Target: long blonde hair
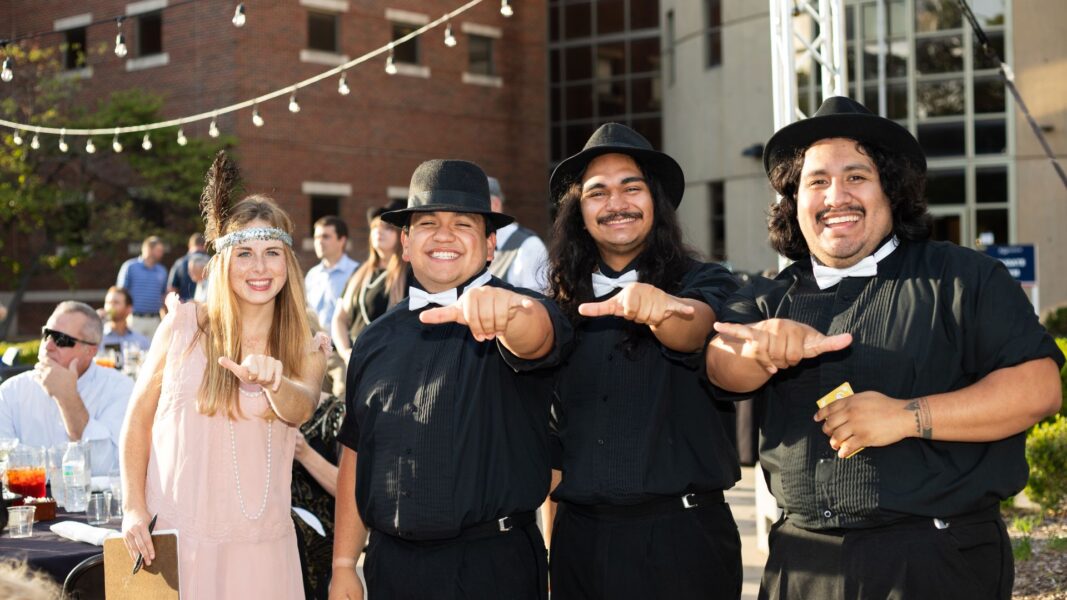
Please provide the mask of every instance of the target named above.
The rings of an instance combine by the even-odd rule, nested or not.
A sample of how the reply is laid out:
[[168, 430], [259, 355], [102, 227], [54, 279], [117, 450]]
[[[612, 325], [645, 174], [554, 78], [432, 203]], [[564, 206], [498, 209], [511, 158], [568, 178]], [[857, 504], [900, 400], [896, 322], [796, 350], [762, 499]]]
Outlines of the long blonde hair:
[[[387, 224], [397, 230], [392, 255], [387, 262], [385, 286], [389, 293], [388, 303], [390, 307], [404, 298], [407, 294], [406, 283], [407, 267], [402, 258], [402, 247], [399, 228]], [[383, 255], [372, 244], [368, 234], [368, 257], [352, 275], [346, 285], [344, 297], [358, 298], [360, 289], [371, 277]], [[370, 221], [371, 231], [382, 222], [379, 215]], [[353, 315], [353, 319], [358, 318], [358, 305]]]
[[[233, 246], [213, 255], [207, 267], [213, 279], [208, 289], [207, 318], [200, 325], [198, 336], [203, 335], [207, 365], [197, 402], [197, 412], [213, 416], [222, 410], [231, 418], [243, 417], [237, 401], [239, 381], [230, 371], [218, 365], [219, 357], [226, 356], [239, 363], [243, 356], [241, 333], [241, 316], [235, 295], [227, 280]], [[285, 377], [300, 378], [308, 367], [310, 340], [310, 327], [305, 310], [305, 297], [302, 271], [291, 248], [283, 244], [288, 279], [275, 299], [272, 322], [268, 336], [266, 353], [282, 362]], [[227, 212], [224, 223], [207, 227], [213, 239], [244, 228], [254, 221], [263, 221], [292, 235], [294, 228], [291, 219], [269, 196], [254, 194], [244, 198]], [[265, 417], [270, 419], [278, 417], [271, 409]]]

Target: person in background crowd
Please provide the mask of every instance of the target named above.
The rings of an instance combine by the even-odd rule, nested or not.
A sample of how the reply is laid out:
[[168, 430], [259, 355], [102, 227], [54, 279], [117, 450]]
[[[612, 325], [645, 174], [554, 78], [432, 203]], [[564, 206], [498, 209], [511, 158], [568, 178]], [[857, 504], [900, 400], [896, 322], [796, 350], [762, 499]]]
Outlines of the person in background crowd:
[[104, 307], [104, 313], [105, 317], [102, 341], [98, 350], [98, 355], [102, 355], [109, 350], [116, 350], [121, 353], [126, 346], [130, 345], [143, 352], [147, 352], [150, 345], [150, 340], [144, 336], [128, 327], [128, 318], [132, 312], [132, 298], [128, 291], [121, 287], [113, 286], [106, 292]]
[[199, 256], [204, 258], [206, 263], [205, 241], [202, 233], [197, 232], [190, 236], [187, 243], [187, 253], [176, 261], [172, 266], [168, 278], [168, 286], [167, 293], [177, 293], [181, 301], [187, 301], [194, 298], [197, 282], [193, 277], [190, 267], [190, 260]]
[[120, 268], [115, 285], [127, 290], [133, 299], [133, 312], [129, 319], [129, 327], [149, 339], [153, 337], [154, 333], [160, 322], [166, 288], [167, 270], [161, 263], [164, 252], [164, 246], [160, 237], [150, 236], [143, 241], [140, 257], [127, 260]]
[[43, 329], [38, 361], [34, 369], [15, 376], [0, 384], [0, 437], [16, 437], [24, 445], [46, 447], [82, 440], [90, 442], [101, 441], [92, 445], [92, 472], [107, 473], [118, 465], [117, 445], [122, 424], [133, 388], [133, 380], [114, 369], [101, 367], [93, 362], [103, 334], [101, 321], [96, 311], [82, 302], [67, 301], [58, 304]]
[[848, 97], [827, 99], [813, 116], [782, 128], [768, 142], [763, 164], [782, 201], [771, 206], [769, 223], [771, 247], [794, 262], [773, 280], [757, 279], [727, 301], [706, 354], [707, 374], [725, 397], [757, 391], [762, 403], [760, 462], [784, 516], [773, 528], [760, 597], [780, 599], [832, 598], [846, 600], [868, 598], [1009, 599], [1014, 577], [1012, 548], [998, 506], [1026, 485], [1025, 430], [1061, 406], [1059, 370], [1065, 359], [1037, 319], [1028, 298], [998, 260], [951, 243], [928, 241], [931, 224], [923, 191], [927, 162], [918, 141], [900, 124], [878, 116]]
[[144, 555], [146, 567], [156, 558], [147, 525], [158, 515], [157, 529], [177, 529], [180, 537], [178, 562], [183, 597], [201, 600], [245, 598], [289, 600], [304, 595], [294, 524], [290, 516], [292, 463], [299, 425], [306, 422], [316, 408], [328, 350], [327, 336], [312, 338], [306, 313], [300, 268], [292, 249], [292, 222], [286, 213], [267, 196], [251, 195], [230, 207], [230, 194], [238, 177], [236, 168], [221, 151], [210, 169], [202, 201], [207, 239], [215, 248], [210, 269], [216, 274], [207, 305], [173, 302], [139, 376], [122, 437], [123, 535], [130, 556]]
[[334, 310], [352, 273], [358, 268], [359, 263], [348, 256], [345, 251], [348, 238], [348, 228], [344, 220], [336, 216], [326, 216], [317, 220], [314, 225], [314, 246], [316, 255], [321, 261], [307, 271], [305, 278], [307, 301], [317, 315], [320, 327], [327, 330], [331, 327]]
[[207, 266], [209, 262], [209, 257], [205, 254], [198, 254], [191, 257], [188, 262], [188, 266], [189, 276], [195, 284], [193, 299], [202, 303], [207, 301], [208, 294], [207, 292], [209, 281], [207, 277]]
[[[497, 246], [489, 272], [514, 286], [521, 287], [542, 293], [547, 290], [546, 273], [548, 257], [545, 245], [535, 232], [516, 223], [512, 222], [496, 232]], [[502, 212], [505, 198], [498, 180], [493, 177], [488, 177], [493, 212]]]
[[367, 213], [369, 229], [369, 253], [367, 258], [350, 279], [334, 316], [332, 334], [334, 346], [346, 365], [353, 343], [362, 330], [405, 296], [407, 285], [407, 263], [401, 258], [400, 229], [380, 218], [383, 213], [404, 208], [399, 202], [386, 207], [368, 209]]

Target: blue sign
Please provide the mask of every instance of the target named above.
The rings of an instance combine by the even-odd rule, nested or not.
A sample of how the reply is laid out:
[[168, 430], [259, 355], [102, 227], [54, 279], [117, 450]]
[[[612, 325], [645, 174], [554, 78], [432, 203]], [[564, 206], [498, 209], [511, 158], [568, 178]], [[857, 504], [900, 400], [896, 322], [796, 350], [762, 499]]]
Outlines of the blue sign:
[[1037, 281], [1036, 258], [1035, 246], [1031, 244], [1023, 244], [1021, 245], [989, 245], [984, 249], [987, 254], [999, 260], [1005, 265], [1012, 276], [1022, 284], [1035, 285]]

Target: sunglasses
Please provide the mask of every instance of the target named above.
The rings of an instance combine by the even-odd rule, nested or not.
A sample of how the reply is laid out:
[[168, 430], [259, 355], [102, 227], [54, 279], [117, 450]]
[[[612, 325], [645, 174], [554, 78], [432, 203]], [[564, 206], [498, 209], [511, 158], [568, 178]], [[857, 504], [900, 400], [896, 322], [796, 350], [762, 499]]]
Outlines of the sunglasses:
[[81, 343], [87, 345], [97, 345], [94, 343], [85, 341], [55, 330], [44, 327], [42, 329], [42, 341], [46, 342], [50, 337], [58, 347], [65, 348], [73, 347], [77, 343]]

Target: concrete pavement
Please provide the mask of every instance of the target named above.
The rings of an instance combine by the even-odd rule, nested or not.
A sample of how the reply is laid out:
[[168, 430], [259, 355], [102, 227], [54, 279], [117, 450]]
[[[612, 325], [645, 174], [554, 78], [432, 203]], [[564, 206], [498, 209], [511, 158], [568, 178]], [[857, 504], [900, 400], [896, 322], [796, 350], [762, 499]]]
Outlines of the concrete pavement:
[[742, 544], [742, 560], [744, 571], [744, 580], [741, 600], [756, 600], [759, 584], [767, 556], [756, 547], [755, 472], [754, 467], [742, 467], [742, 478], [733, 489], [726, 492], [726, 499], [730, 506], [738, 526]]

